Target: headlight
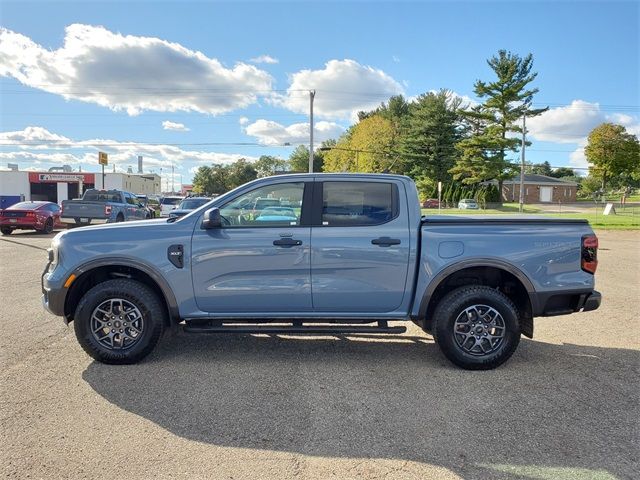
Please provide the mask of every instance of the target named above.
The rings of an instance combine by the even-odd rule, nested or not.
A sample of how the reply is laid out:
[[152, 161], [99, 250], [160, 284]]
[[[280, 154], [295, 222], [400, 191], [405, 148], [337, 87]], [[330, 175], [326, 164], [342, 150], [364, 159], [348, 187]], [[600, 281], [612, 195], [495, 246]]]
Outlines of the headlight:
[[53, 239], [51, 243], [51, 247], [47, 250], [48, 254], [48, 260], [50, 265], [49, 267], [49, 271], [53, 271], [55, 267], [59, 261], [59, 249], [60, 241], [57, 234]]

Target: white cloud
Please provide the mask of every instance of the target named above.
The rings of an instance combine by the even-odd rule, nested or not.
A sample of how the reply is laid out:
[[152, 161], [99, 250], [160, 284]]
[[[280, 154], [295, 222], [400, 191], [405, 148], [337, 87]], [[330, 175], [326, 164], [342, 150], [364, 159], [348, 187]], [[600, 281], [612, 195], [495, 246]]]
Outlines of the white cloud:
[[249, 123], [249, 118], [244, 116], [241, 116], [239, 120], [240, 125], [247, 125], [245, 124]]
[[28, 86], [60, 95], [67, 99], [74, 99], [96, 104], [116, 110], [126, 110], [131, 116], [145, 110], [164, 111], [194, 111], [202, 113], [216, 114], [246, 107], [256, 102], [259, 95], [272, 87], [272, 77], [266, 72], [248, 64], [238, 63], [232, 68], [226, 68], [216, 59], [205, 56], [202, 52], [190, 50], [181, 45], [156, 38], [127, 35], [112, 32], [101, 26], [74, 24], [66, 27], [63, 47], [49, 51], [23, 35], [0, 27], [0, 76], [11, 77]]
[[[39, 169], [55, 165], [82, 165], [83, 169], [91, 171], [91, 165], [97, 170], [97, 150], [108, 152], [110, 169], [113, 164], [120, 170], [125, 170], [130, 165], [136, 167], [138, 154], [143, 156], [145, 170], [154, 169], [158, 172], [161, 167], [166, 174], [173, 166], [175, 172], [180, 172], [196, 164], [231, 163], [241, 158], [253, 161], [258, 157], [247, 155], [195, 150], [185, 150], [175, 145], [154, 145], [123, 142], [105, 139], [94, 139], [75, 141], [53, 133], [41, 127], [27, 127], [24, 131], [0, 133], [0, 142], [4, 144], [9, 142], [1, 139], [11, 138], [12, 146], [26, 138], [38, 137], [44, 144], [24, 147], [19, 151], [0, 151], [0, 162], [19, 162], [21, 170], [27, 170], [36, 165], [40, 165]], [[65, 148], [74, 152], [60, 152], [55, 149]], [[54, 150], [44, 153], [42, 149]], [[51, 143], [47, 143], [48, 139], [52, 139]]]
[[383, 71], [369, 66], [362, 65], [353, 60], [330, 60], [322, 70], [301, 70], [291, 75], [289, 87], [285, 95], [273, 95], [271, 102], [297, 113], [309, 113], [309, 90], [317, 90], [314, 102], [314, 112], [320, 116], [327, 118], [342, 119], [352, 118], [357, 111], [375, 109], [382, 101], [387, 101], [390, 96], [404, 93], [402, 86], [394, 79]]
[[[281, 145], [288, 143], [293, 145], [300, 144], [307, 144], [309, 141], [309, 123], [298, 123], [287, 126], [282, 125], [277, 122], [261, 119], [249, 125], [244, 129], [246, 134], [257, 138], [259, 143], [266, 145]], [[321, 121], [314, 124], [314, 142], [320, 143], [328, 139], [339, 137], [344, 131], [343, 127], [333, 122]]]
[[21, 131], [0, 132], [0, 145], [15, 145], [22, 149], [40, 149], [55, 148], [61, 146], [68, 146], [73, 142], [68, 138], [60, 135], [54, 134], [41, 127], [30, 126]]
[[540, 141], [546, 141], [558, 143], [578, 143], [597, 125], [605, 120], [604, 115], [600, 110], [598, 103], [592, 103], [580, 100], [574, 100], [571, 104], [567, 106], [550, 109], [539, 116], [527, 119], [527, 129], [530, 136]]
[[401, 61], [401, 59], [396, 55], [394, 55], [393, 54], [392, 59], [395, 63], [400, 63]]
[[258, 64], [264, 63], [265, 64], [275, 64], [280, 63], [278, 59], [268, 55], [261, 55], [257, 57], [255, 57], [250, 59], [250, 62]]
[[569, 106], [553, 108], [538, 116], [527, 120], [527, 128], [529, 135], [538, 140], [559, 143], [583, 143], [591, 130], [603, 122], [612, 122], [625, 126], [628, 132], [636, 135], [640, 134], [640, 120], [627, 114], [615, 113], [608, 114], [602, 111], [599, 104], [574, 99]]
[[185, 132], [191, 130], [184, 125], [185, 124], [169, 121], [163, 121], [162, 124], [164, 130], [181, 131]]

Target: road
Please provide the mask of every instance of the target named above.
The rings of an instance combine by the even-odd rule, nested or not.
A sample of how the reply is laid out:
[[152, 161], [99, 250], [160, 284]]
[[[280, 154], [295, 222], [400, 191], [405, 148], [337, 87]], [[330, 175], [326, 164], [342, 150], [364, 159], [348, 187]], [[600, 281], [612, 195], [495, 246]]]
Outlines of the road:
[[459, 371], [445, 360], [430, 337], [412, 325], [405, 335], [384, 337], [192, 336], [182, 333], [168, 339], [142, 364], [123, 367], [102, 365], [89, 359], [78, 345], [72, 329], [41, 309], [39, 279], [50, 237], [22, 232], [0, 239], [0, 297], [2, 334], [0, 338], [0, 458], [4, 478], [173, 479], [352, 479], [485, 479], [638, 479], [640, 426], [640, 338], [637, 306], [640, 265], [639, 232], [599, 232], [601, 248], [597, 284], [604, 297], [602, 308], [594, 312], [536, 320], [536, 339], [523, 339], [513, 358], [499, 369], [485, 372]]

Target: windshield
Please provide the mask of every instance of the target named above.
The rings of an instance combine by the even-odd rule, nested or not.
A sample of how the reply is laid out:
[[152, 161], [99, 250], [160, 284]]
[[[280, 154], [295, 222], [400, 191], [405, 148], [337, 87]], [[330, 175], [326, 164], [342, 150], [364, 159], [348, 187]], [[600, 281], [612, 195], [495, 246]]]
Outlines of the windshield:
[[161, 203], [163, 205], [178, 205], [182, 199], [183, 198], [177, 197], [166, 197], [162, 198]]
[[211, 200], [210, 199], [203, 199], [189, 199], [183, 200], [180, 204], [178, 208], [180, 209], [187, 210], [193, 210], [209, 202]]

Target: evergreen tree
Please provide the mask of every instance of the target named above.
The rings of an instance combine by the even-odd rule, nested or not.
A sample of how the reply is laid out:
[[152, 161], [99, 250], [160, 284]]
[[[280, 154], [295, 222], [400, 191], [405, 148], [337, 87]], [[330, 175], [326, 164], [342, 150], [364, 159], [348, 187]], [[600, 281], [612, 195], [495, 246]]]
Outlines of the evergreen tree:
[[496, 80], [489, 82], [477, 80], [473, 88], [477, 97], [484, 100], [481, 105], [463, 112], [468, 123], [475, 122], [476, 129], [457, 146], [460, 153], [459, 160], [451, 171], [455, 178], [469, 184], [491, 179], [497, 179], [499, 183], [498, 191], [501, 190], [503, 180], [511, 177], [515, 173], [507, 154], [518, 151], [521, 141], [517, 134], [522, 134], [520, 123], [523, 116], [531, 117], [539, 115], [549, 108], [532, 109], [533, 96], [538, 92], [538, 88], [529, 88], [529, 84], [536, 78], [537, 73], [532, 73], [533, 59], [531, 53], [524, 58], [502, 49], [486, 62], [496, 75]]
[[[310, 154], [309, 149], [306, 145], [299, 145], [291, 154], [288, 160], [289, 168], [290, 171], [300, 173], [308, 172], [309, 168], [309, 158]], [[321, 153], [315, 150], [314, 150], [313, 172], [319, 172], [323, 171], [323, 157]]]
[[403, 170], [416, 179], [428, 179], [433, 183], [440, 181], [448, 182], [451, 178], [449, 171], [453, 166], [458, 155], [455, 146], [462, 136], [459, 127], [459, 108], [462, 101], [444, 89], [436, 93], [431, 92], [419, 96], [415, 103], [410, 104], [409, 113], [404, 124], [403, 133], [399, 141], [399, 152], [404, 166]]
[[532, 174], [536, 174], [548, 176], [553, 176], [553, 171], [549, 162], [547, 161], [544, 162], [540, 164], [535, 164], [531, 166], [530, 171]]

